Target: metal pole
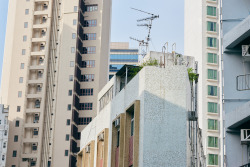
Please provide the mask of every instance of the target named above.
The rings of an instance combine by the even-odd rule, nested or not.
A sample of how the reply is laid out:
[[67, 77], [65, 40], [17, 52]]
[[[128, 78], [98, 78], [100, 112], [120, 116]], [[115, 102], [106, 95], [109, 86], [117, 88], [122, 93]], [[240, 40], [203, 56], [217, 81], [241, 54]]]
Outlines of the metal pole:
[[125, 88], [127, 84], [127, 77], [128, 73], [127, 75], [128, 71], [128, 68], [126, 66], [126, 71], [125, 84]]

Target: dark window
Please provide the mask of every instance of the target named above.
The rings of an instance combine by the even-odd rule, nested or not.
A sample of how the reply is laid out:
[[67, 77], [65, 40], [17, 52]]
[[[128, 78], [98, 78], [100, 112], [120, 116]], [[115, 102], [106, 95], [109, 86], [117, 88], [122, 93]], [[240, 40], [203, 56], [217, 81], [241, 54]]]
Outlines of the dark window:
[[120, 129], [118, 129], [117, 134], [117, 147], [119, 147], [120, 134]]
[[21, 108], [21, 106], [17, 106], [17, 112], [20, 112]]
[[72, 90], [69, 90], [68, 93], [69, 96], [72, 96]]
[[36, 166], [36, 161], [31, 161], [31, 166]]
[[84, 74], [86, 75], [81, 75], [81, 81], [84, 82], [93, 82], [94, 80], [94, 74]]
[[71, 110], [71, 104], [68, 104], [67, 110]]
[[91, 103], [80, 103], [80, 110], [92, 110], [93, 108], [93, 104]]
[[11, 167], [16, 167], [16, 165], [12, 165]]
[[34, 129], [33, 132], [34, 137], [35, 136], [38, 135], [38, 129]]
[[69, 141], [69, 134], [66, 134], [66, 139], [64, 140]]
[[65, 156], [68, 156], [68, 150], [65, 150]]
[[84, 23], [84, 27], [96, 27], [97, 25], [97, 20], [85, 20]]
[[95, 46], [91, 46], [89, 47], [83, 47], [83, 54], [95, 54], [96, 52], [96, 47]]
[[86, 11], [89, 12], [97, 11], [98, 10], [98, 6], [96, 5], [87, 5], [86, 7]]
[[19, 127], [19, 122], [18, 119], [15, 123], [15, 127]]
[[18, 135], [15, 135], [14, 138], [14, 142], [18, 142]]
[[131, 136], [135, 135], [134, 134], [134, 113], [132, 114], [131, 123]]
[[86, 33], [85, 35], [84, 33], [83, 40], [96, 40], [96, 33]]
[[95, 61], [93, 60], [85, 60], [87, 61], [82, 61], [82, 63], [81, 67], [84, 68], [91, 68], [95, 67]]
[[92, 96], [93, 94], [93, 88], [91, 89], [81, 89], [80, 92], [80, 96]]
[[79, 118], [79, 125], [87, 125], [92, 121], [92, 117], [86, 117], [82, 118]]
[[14, 149], [12, 157], [16, 157], [17, 155], [17, 151], [15, 150]]
[[66, 125], [70, 125], [70, 119], [67, 119]]

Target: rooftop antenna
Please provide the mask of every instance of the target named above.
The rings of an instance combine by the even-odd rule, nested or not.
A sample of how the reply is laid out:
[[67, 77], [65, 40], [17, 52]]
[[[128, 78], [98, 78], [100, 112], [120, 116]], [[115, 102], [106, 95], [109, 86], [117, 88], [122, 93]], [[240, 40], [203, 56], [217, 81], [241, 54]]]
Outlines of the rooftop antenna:
[[148, 23], [138, 24], [136, 25], [139, 26], [143, 26], [147, 27], [148, 31], [148, 36], [147, 34], [146, 40], [139, 40], [135, 38], [131, 37], [129, 38], [138, 42], [139, 42], [139, 48], [140, 52], [139, 54], [143, 56], [144, 58], [148, 51], [148, 49], [150, 38], [151, 31], [152, 25], [152, 21], [155, 19], [159, 18], [159, 15], [157, 15], [141, 10], [135, 8], [131, 8], [131, 9], [147, 14], [152, 16], [145, 18], [136, 20], [138, 21], [136, 22], [148, 21]]

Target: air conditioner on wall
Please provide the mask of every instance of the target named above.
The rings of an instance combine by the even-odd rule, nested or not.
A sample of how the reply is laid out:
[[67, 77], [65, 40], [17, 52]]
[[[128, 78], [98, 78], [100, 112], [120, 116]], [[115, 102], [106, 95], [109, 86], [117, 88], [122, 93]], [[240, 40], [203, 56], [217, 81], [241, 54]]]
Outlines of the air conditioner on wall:
[[87, 153], [90, 153], [90, 145], [88, 145], [85, 149], [86, 154]]
[[104, 141], [104, 133], [101, 133], [98, 137], [99, 142], [100, 141]]
[[119, 118], [115, 120], [115, 127], [121, 126], [120, 125], [120, 118]]
[[248, 45], [242, 45], [242, 56], [245, 57], [250, 57], [250, 46]]

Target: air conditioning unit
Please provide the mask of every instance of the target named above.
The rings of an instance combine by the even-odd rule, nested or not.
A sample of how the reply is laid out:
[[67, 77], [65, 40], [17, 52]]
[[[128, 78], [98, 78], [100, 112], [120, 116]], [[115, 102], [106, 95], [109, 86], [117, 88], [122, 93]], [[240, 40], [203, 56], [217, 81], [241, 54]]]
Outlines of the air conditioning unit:
[[101, 133], [98, 137], [99, 142], [100, 141], [104, 141], [104, 133]]
[[38, 128], [34, 128], [34, 131], [38, 131]]
[[32, 143], [32, 146], [37, 146], [37, 143]]
[[36, 112], [35, 117], [39, 117], [39, 114], [37, 113]]
[[115, 127], [119, 127], [120, 125], [120, 118], [119, 118], [115, 120]]
[[85, 149], [86, 154], [87, 153], [90, 153], [90, 145], [88, 145]]
[[241, 129], [241, 143], [244, 144], [250, 144], [250, 129]]
[[188, 120], [191, 121], [197, 121], [198, 118], [197, 113], [196, 111], [188, 111]]
[[41, 43], [40, 46], [45, 46], [45, 44], [43, 43]]
[[242, 45], [242, 56], [245, 57], [250, 57], [250, 46], [248, 45]]

